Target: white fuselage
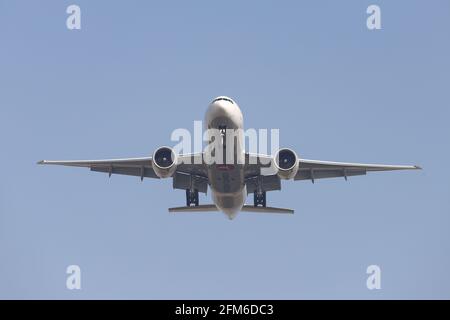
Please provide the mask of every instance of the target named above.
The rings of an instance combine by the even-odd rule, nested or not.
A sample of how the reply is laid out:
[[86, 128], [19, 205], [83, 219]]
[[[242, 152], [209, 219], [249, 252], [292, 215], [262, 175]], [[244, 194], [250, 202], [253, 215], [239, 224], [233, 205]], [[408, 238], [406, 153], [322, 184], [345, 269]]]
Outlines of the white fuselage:
[[[212, 200], [217, 207], [232, 219], [242, 208], [246, 200], [247, 194], [244, 177], [244, 159], [245, 155], [244, 146], [244, 140], [242, 135], [236, 134], [234, 139], [234, 145], [230, 144], [226, 139], [221, 140], [215, 145], [222, 149], [224, 155], [232, 155], [232, 161], [224, 158], [222, 162], [214, 161], [207, 165], [208, 174], [212, 195]], [[231, 99], [227, 97], [217, 97], [209, 106], [205, 116], [205, 129], [208, 130], [208, 142], [214, 140], [215, 133], [220, 132], [226, 132], [226, 134], [242, 132], [243, 128], [243, 118], [242, 113], [238, 105]], [[216, 150], [213, 154], [218, 155]]]

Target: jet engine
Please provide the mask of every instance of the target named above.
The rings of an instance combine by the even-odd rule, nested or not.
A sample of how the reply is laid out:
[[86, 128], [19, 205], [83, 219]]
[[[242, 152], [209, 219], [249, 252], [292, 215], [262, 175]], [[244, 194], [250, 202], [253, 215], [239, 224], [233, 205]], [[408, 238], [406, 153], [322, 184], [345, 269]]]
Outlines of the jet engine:
[[154, 152], [153, 157], [153, 169], [156, 175], [161, 178], [167, 178], [172, 176], [175, 171], [177, 167], [177, 157], [175, 153], [171, 148], [167, 147], [160, 147]]
[[277, 175], [282, 179], [292, 179], [296, 175], [299, 168], [298, 158], [295, 152], [290, 149], [285, 148], [279, 150], [276, 154], [274, 158], [274, 164], [277, 170]]

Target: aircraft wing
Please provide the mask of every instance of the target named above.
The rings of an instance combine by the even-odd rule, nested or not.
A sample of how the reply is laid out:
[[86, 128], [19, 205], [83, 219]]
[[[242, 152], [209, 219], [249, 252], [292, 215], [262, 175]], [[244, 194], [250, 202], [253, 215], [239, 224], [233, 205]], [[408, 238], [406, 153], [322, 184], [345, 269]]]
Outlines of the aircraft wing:
[[299, 159], [299, 170], [293, 180], [310, 180], [314, 182], [315, 179], [339, 177], [347, 178], [349, 176], [364, 175], [368, 172], [377, 171], [406, 170], [422, 169], [418, 166], [404, 165], [388, 165], [372, 164], [354, 163], [338, 162], [314, 160], [303, 159]]
[[139, 158], [106, 159], [100, 160], [64, 160], [60, 161], [46, 160], [39, 161], [38, 164], [49, 165], [57, 165], [79, 167], [84, 167], [88, 168], [92, 171], [103, 172], [108, 173], [110, 177], [113, 174], [118, 174], [136, 176], [143, 178], [145, 177], [158, 178], [152, 168], [152, 157], [141, 157]]
[[[63, 161], [45, 160], [39, 161], [38, 164], [47, 165], [57, 165], [88, 168], [92, 171], [108, 173], [109, 175], [116, 174], [135, 176], [142, 178], [154, 178], [159, 179], [152, 168], [153, 164], [152, 157], [141, 157], [137, 158], [104, 159], [100, 160], [61, 160]], [[177, 166], [176, 173], [187, 175], [194, 175], [197, 177], [201, 177], [203, 180], [207, 177], [206, 170], [202, 162], [194, 162], [194, 157], [201, 156], [201, 154], [180, 155], [178, 158], [180, 164]], [[189, 157], [191, 161], [184, 161]]]
[[[342, 177], [346, 178], [350, 176], [364, 175], [368, 172], [377, 171], [406, 170], [422, 169], [418, 166], [410, 165], [388, 165], [372, 164], [356, 163], [338, 162], [304, 159], [299, 159], [299, 170], [293, 180], [310, 180], [314, 182], [315, 179]], [[270, 167], [271, 156], [263, 154], [246, 154], [246, 160], [250, 163], [246, 167], [246, 176], [247, 180], [263, 175], [262, 172], [262, 168]], [[273, 180], [276, 176], [276, 172], [271, 175], [265, 176], [263, 180], [271, 178]], [[279, 190], [279, 187], [275, 188], [272, 185], [268, 187], [266, 191], [275, 190]]]

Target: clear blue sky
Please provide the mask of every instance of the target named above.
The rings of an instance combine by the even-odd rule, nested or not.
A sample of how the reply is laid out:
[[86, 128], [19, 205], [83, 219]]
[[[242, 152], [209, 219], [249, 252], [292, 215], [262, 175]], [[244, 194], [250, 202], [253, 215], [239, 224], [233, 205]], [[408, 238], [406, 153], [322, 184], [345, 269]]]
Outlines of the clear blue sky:
[[[21, 1], [0, 1], [0, 298], [290, 298], [450, 298], [450, 155], [449, 146], [450, 2], [443, 1]], [[294, 216], [241, 214], [231, 222], [222, 214], [170, 215], [166, 208], [184, 204], [184, 192], [172, 190], [171, 181], [145, 180], [124, 176], [111, 177], [80, 168], [42, 167], [35, 164], [39, 159], [71, 159], [149, 156], [158, 146], [170, 144], [170, 134], [174, 128], [192, 128], [194, 120], [202, 120], [209, 101], [217, 95], [229, 95], [241, 105], [247, 128], [280, 128], [281, 145], [295, 149], [302, 157], [325, 160], [422, 165], [423, 171], [381, 173], [352, 178], [311, 182], [284, 182], [282, 191], [267, 194], [270, 205], [295, 208]], [[369, 31], [366, 27], [366, 7], [374, 2], [382, 9], [382, 31]], [[67, 265], [78, 264], [82, 271], [82, 291], [68, 291], [65, 286]], [[82, 9], [82, 30], [66, 30], [66, 6], [76, 2]], [[366, 287], [366, 268], [373, 263], [382, 269], [382, 290], [369, 291]], [[201, 203], [209, 203], [211, 199], [202, 197]]]

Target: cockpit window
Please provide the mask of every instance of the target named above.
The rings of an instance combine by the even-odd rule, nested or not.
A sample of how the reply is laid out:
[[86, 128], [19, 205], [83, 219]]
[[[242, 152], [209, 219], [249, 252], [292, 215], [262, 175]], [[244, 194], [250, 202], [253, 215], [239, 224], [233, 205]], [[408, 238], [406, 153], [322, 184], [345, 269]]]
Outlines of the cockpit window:
[[212, 103], [216, 102], [217, 101], [221, 101], [221, 100], [230, 102], [230, 103], [234, 104], [234, 103], [231, 99], [224, 97], [220, 97], [215, 99], [214, 99]]

